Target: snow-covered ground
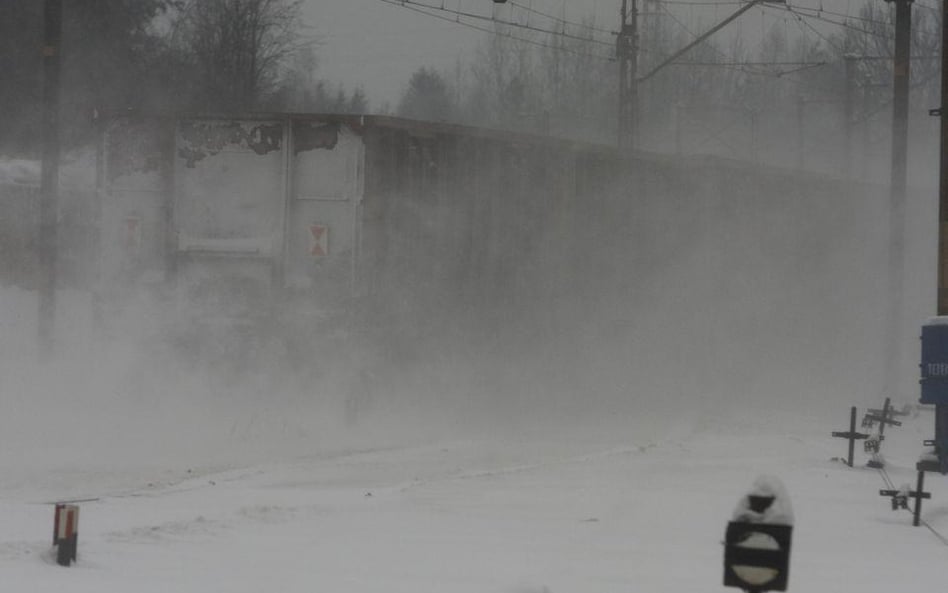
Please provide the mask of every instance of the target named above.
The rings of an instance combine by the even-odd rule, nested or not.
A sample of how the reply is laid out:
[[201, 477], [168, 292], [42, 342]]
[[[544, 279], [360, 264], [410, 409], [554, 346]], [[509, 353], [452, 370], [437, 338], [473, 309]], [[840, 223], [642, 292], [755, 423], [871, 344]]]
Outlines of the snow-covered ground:
[[[808, 593], [934, 591], [944, 588], [947, 545], [926, 527], [912, 528], [910, 513], [890, 511], [889, 500], [877, 494], [886, 482], [859, 451], [855, 469], [832, 459], [845, 454], [846, 442], [829, 436], [848, 422], [848, 405], [838, 393], [821, 407], [807, 397], [801, 405], [728, 405], [725, 401], [697, 402], [698, 392], [687, 394], [668, 406], [634, 405], [557, 422], [541, 410], [504, 421], [473, 408], [467, 412], [481, 421], [430, 412], [409, 397], [390, 409], [382, 407], [356, 425], [346, 425], [338, 396], [271, 385], [232, 384], [143, 363], [151, 351], [92, 341], [83, 294], [63, 294], [58, 319], [61, 361], [38, 366], [31, 346], [35, 294], [9, 287], [0, 291], [3, 309], [0, 345], [0, 571], [3, 590], [95, 592], [320, 591], [385, 592], [682, 592], [721, 590], [724, 528], [737, 502], [760, 474], [777, 475], [789, 490], [796, 516], [789, 589]], [[914, 483], [913, 467], [923, 439], [932, 437], [932, 413], [923, 409], [900, 428], [888, 430], [884, 450], [892, 483]], [[91, 498], [81, 503], [78, 563], [69, 569], [56, 566], [50, 540], [54, 501]], [[929, 475], [923, 518], [934, 530], [948, 536], [948, 488], [942, 476]], [[864, 407], [865, 397], [854, 393], [851, 403]]]
[[[925, 527], [913, 528], [908, 512], [892, 512], [877, 490], [885, 486], [879, 472], [863, 467], [850, 468], [830, 458], [845, 452], [845, 443], [828, 436], [848, 415], [841, 409], [838, 419], [793, 417], [711, 419], [665, 438], [629, 427], [628, 435], [583, 436], [566, 432], [544, 438], [442, 439], [427, 443], [359, 451], [320, 453], [205, 471], [188, 471], [185, 457], [150, 475], [82, 466], [60, 469], [28, 483], [4, 480], [0, 492], [0, 566], [6, 591], [209, 591], [510, 592], [684, 592], [721, 590], [723, 529], [738, 499], [761, 472], [778, 476], [789, 490], [797, 517], [792, 555], [791, 590], [814, 592], [938, 591], [944, 586], [947, 546]], [[73, 496], [97, 499], [82, 504], [78, 563], [67, 570], [54, 564], [50, 543], [53, 500]], [[889, 474], [896, 485], [915, 480], [911, 469], [919, 440], [929, 433], [932, 417], [924, 410], [886, 440]], [[922, 518], [935, 529], [948, 534], [948, 491], [941, 476], [928, 478], [933, 500], [926, 504]]]

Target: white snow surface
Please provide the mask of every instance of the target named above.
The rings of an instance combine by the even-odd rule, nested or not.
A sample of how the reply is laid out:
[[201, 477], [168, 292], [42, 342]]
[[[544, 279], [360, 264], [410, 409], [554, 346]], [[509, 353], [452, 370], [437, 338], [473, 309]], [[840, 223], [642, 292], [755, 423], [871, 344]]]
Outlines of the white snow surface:
[[[893, 511], [877, 490], [887, 487], [880, 472], [865, 467], [861, 451], [854, 469], [833, 458], [845, 455], [846, 443], [829, 435], [846, 427], [849, 403], [832, 413], [805, 405], [774, 408], [677, 404], [657, 411], [652, 407], [565, 422], [484, 422], [476, 426], [426, 412], [424, 407], [380, 408], [371, 419], [347, 427], [331, 394], [319, 394], [321, 403], [261, 386], [234, 385], [139, 364], [151, 351], [93, 345], [81, 316], [70, 313], [84, 307], [82, 294], [63, 295], [58, 316], [61, 350], [71, 354], [54, 363], [38, 364], [29, 338], [35, 328], [33, 292], [0, 288], [0, 571], [3, 591], [138, 592], [280, 592], [597, 593], [722, 591], [723, 533], [736, 503], [760, 475], [775, 476], [785, 485], [796, 515], [789, 590], [809, 593], [943, 591], [948, 548], [928, 527], [912, 527], [910, 513]], [[887, 432], [884, 446], [891, 483], [914, 483], [914, 466], [924, 438], [931, 438], [933, 414], [925, 408]], [[81, 510], [77, 564], [68, 568], [56, 566], [51, 540], [54, 501], [79, 500]], [[948, 536], [948, 488], [943, 477], [929, 474], [922, 519], [934, 530]]]
[[929, 326], [939, 326], [948, 325], [948, 316], [934, 316], [929, 318], [925, 321], [924, 325]]

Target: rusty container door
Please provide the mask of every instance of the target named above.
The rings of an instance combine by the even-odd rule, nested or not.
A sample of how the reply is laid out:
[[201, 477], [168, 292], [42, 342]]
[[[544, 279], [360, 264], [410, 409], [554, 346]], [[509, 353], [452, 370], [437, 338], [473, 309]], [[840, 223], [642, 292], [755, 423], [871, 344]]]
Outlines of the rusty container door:
[[179, 120], [175, 136], [174, 183], [175, 197], [174, 218], [178, 295], [194, 315], [205, 321], [217, 320], [232, 326], [235, 322], [251, 324], [267, 315], [272, 303], [273, 280], [279, 270], [283, 250], [286, 195], [287, 154], [285, 150], [286, 129], [284, 120], [262, 120], [196, 118]]
[[340, 121], [298, 120], [293, 125], [292, 191], [287, 227], [286, 285], [306, 294], [315, 308], [328, 309], [346, 305], [356, 293], [356, 276], [360, 229], [360, 214], [363, 192], [364, 139], [350, 127]]
[[284, 124], [280, 121], [191, 119], [179, 121], [176, 136], [175, 184], [175, 223], [179, 251], [254, 255], [264, 257], [275, 257], [281, 252], [285, 197]]

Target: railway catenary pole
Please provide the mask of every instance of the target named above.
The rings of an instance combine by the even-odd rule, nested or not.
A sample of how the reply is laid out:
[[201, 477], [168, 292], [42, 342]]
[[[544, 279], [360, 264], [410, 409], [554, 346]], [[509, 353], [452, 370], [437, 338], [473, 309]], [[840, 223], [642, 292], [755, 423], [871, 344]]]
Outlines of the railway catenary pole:
[[[948, 94], [948, 52], [942, 50], [941, 79], [941, 106], [938, 112], [940, 116], [940, 172], [939, 195], [939, 235], [937, 315], [948, 315], [948, 118], [945, 111]], [[948, 11], [948, 0], [944, 0], [942, 24], [943, 24], [942, 39], [943, 49], [948, 40], [948, 21], [944, 18]]]
[[622, 0], [620, 12], [621, 25], [617, 40], [617, 47], [616, 51], [619, 65], [618, 132], [618, 145], [620, 149], [634, 149], [637, 131], [638, 91], [638, 23], [637, 0]]
[[59, 140], [60, 54], [62, 30], [62, 0], [44, 0], [44, 41], [42, 49], [44, 80], [43, 86], [42, 165], [39, 212], [38, 245], [39, 264], [38, 293], [38, 345], [40, 357], [47, 360], [52, 357], [56, 293], [58, 184], [60, 151]]
[[[942, 10], [942, 47], [941, 92], [940, 108], [937, 112], [940, 116], [940, 168], [939, 201], [938, 275], [937, 302], [937, 314], [941, 316], [948, 315], [948, 114], [946, 110], [948, 104], [948, 55], [945, 49], [948, 44], [948, 20], [944, 17], [948, 16], [948, 0], [944, 0]], [[948, 409], [943, 405], [936, 405], [936, 442], [944, 442], [947, 436], [941, 433], [948, 430]]]
[[853, 176], [853, 132], [855, 71], [857, 55], [847, 53], [844, 57], [845, 67], [845, 95], [843, 120], [844, 130], [844, 165], [845, 179], [852, 180]]
[[884, 386], [884, 394], [895, 397], [899, 388], [899, 370], [901, 359], [901, 311], [903, 300], [903, 276], [905, 207], [907, 186], [907, 166], [909, 87], [911, 54], [910, 46], [911, 36], [911, 5], [913, 0], [885, 0], [895, 3], [896, 13], [895, 51], [893, 69], [893, 85], [894, 89], [892, 131], [891, 161], [888, 278], [888, 302], [886, 320], [886, 352]]
[[650, 69], [643, 76], [638, 76], [638, 55], [639, 51], [638, 16], [636, 0], [623, 0], [621, 8], [622, 27], [618, 36], [617, 47], [617, 57], [620, 64], [619, 105], [619, 147], [634, 147], [637, 133], [638, 91], [639, 84], [646, 81], [690, 51], [695, 47], [755, 6], [764, 2], [785, 3], [785, 0], [750, 0], [735, 12]]

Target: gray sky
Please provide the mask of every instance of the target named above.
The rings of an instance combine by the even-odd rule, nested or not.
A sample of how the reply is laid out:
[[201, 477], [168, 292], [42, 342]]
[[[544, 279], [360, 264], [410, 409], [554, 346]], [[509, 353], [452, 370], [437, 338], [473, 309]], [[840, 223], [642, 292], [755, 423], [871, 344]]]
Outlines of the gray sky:
[[[349, 89], [361, 83], [375, 105], [382, 101], [396, 103], [412, 72], [421, 66], [433, 66], [442, 70], [453, 70], [458, 59], [465, 61], [477, 46], [478, 41], [490, 35], [468, 27], [426, 16], [402, 7], [389, 5], [379, 0], [306, 0], [305, 15], [309, 24], [322, 41], [319, 51], [319, 76], [343, 84]], [[621, 0], [522, 0], [523, 4], [558, 15], [564, 10], [568, 19], [579, 20], [594, 13], [602, 26], [611, 28], [611, 23], [618, 20], [618, 7]], [[513, 18], [512, 8], [503, 6], [495, 8], [491, 0], [443, 0], [446, 7], [487, 16], [495, 14], [500, 18]], [[547, 28], [551, 21], [536, 16], [535, 26]], [[432, 5], [441, 5], [442, 0], [417, 0]], [[478, 23], [486, 27], [490, 23]]]
[[[452, 72], [457, 61], [468, 62], [479, 41], [486, 38], [488, 34], [460, 25], [426, 16], [402, 7], [389, 5], [380, 0], [306, 0], [305, 16], [314, 33], [321, 38], [318, 76], [343, 85], [349, 90], [360, 84], [365, 89], [374, 108], [387, 101], [395, 106], [412, 72], [423, 65]], [[593, 16], [598, 26], [611, 30], [618, 27], [620, 0], [514, 0], [520, 4], [574, 21]], [[777, 8], [760, 9], [754, 8], [720, 34], [732, 34], [739, 30], [746, 41], [759, 39], [761, 32], [775, 23], [786, 27], [789, 35], [816, 34], [792, 15]], [[680, 3], [672, 6], [680, 19], [698, 32], [723, 19], [738, 7], [733, 0], [720, 0], [720, 6], [709, 8]], [[521, 19], [524, 12], [508, 5], [495, 7], [491, 0], [416, 0], [423, 3], [489, 16], [493, 13], [503, 19]], [[855, 14], [867, 0], [791, 0], [794, 7], [815, 9], [820, 8], [840, 14]], [[534, 15], [529, 24], [542, 28], [550, 28], [550, 21]], [[817, 28], [828, 26], [824, 23], [807, 20]], [[825, 18], [841, 20], [839, 16], [826, 13]], [[934, 0], [919, 0], [915, 3], [934, 4]]]
[[[395, 106], [412, 72], [421, 66], [432, 66], [440, 70], [453, 71], [459, 58], [466, 63], [480, 40], [490, 35], [468, 27], [426, 16], [402, 7], [389, 5], [379, 0], [306, 0], [305, 15], [309, 24], [322, 41], [318, 51], [320, 61], [318, 75], [335, 83], [342, 83], [349, 89], [362, 84], [375, 107], [386, 100]], [[590, 15], [595, 15], [597, 24], [611, 30], [618, 21], [619, 0], [515, 0], [539, 11], [560, 15], [565, 14], [567, 19], [578, 21]], [[487, 16], [496, 14], [498, 18], [513, 19], [524, 13], [509, 6], [495, 6], [491, 0], [444, 0], [444, 7]], [[535, 15], [529, 24], [547, 29], [552, 21]], [[441, 0], [416, 0], [431, 5], [442, 5]], [[488, 28], [489, 23], [477, 23]]]

